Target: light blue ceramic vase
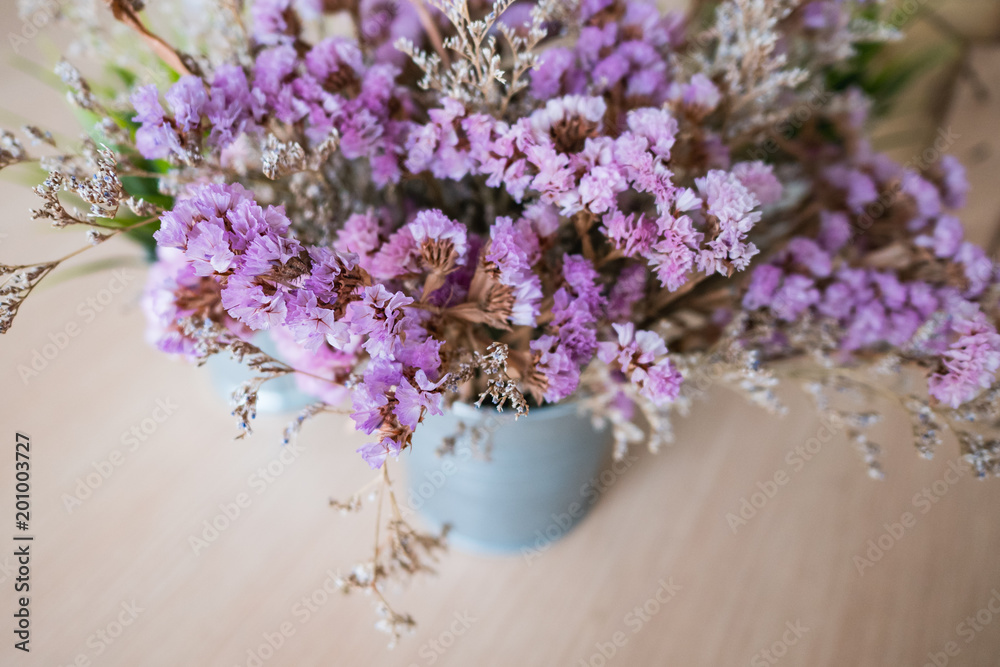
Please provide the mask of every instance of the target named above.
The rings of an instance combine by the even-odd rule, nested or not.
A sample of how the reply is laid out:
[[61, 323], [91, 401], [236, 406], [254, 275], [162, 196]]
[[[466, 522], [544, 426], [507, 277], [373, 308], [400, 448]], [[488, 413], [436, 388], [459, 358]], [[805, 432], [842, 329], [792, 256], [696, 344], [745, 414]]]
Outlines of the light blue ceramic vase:
[[[592, 489], [611, 450], [610, 430], [596, 431], [588, 416], [578, 414], [576, 404], [571, 402], [533, 410], [516, 421], [510, 412], [499, 414], [491, 407], [478, 408], [465, 404], [455, 404], [445, 415], [427, 418], [415, 432], [412, 448], [404, 453], [409, 475], [408, 504], [436, 527], [451, 525], [450, 541], [460, 548], [491, 552], [506, 552], [543, 549], [563, 536], [585, 515], [598, 496]], [[437, 455], [444, 438], [458, 435], [453, 454]], [[489, 449], [489, 460], [484, 459], [481, 451], [484, 445]], [[473, 432], [485, 440], [473, 445]]]

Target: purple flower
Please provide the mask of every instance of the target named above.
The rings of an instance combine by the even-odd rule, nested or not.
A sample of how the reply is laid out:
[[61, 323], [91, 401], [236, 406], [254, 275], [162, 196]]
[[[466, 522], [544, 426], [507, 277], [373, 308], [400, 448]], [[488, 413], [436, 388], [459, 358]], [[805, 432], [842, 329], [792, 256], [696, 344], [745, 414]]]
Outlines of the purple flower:
[[804, 268], [813, 276], [823, 278], [830, 276], [832, 269], [831, 256], [812, 239], [804, 237], [797, 237], [788, 242], [787, 251], [793, 262]]
[[855, 212], [860, 212], [868, 204], [878, 199], [878, 193], [875, 183], [869, 175], [861, 171], [840, 164], [827, 168], [824, 173], [827, 180], [835, 187], [845, 192], [846, 203], [849, 209]]
[[850, 239], [852, 234], [850, 222], [848, 216], [840, 211], [820, 211], [820, 229], [817, 240], [822, 248], [830, 253], [835, 253], [844, 247]]
[[994, 278], [996, 268], [994, 264], [981, 247], [967, 241], [961, 244], [954, 257], [955, 261], [962, 265], [968, 285], [965, 291], [966, 296], [973, 298], [981, 294]]
[[916, 204], [919, 216], [924, 219], [933, 218], [941, 213], [941, 203], [940, 194], [937, 187], [912, 170], [907, 170], [903, 173], [901, 185], [903, 192], [911, 196]]
[[531, 73], [531, 92], [534, 97], [541, 100], [552, 98], [564, 92], [578, 92], [565, 90], [563, 81], [569, 71], [574, 68], [576, 59], [572, 51], [566, 48], [556, 47], [543, 51], [539, 59], [538, 67]]
[[569, 396], [576, 390], [580, 380], [579, 368], [572, 360], [568, 351], [561, 346], [557, 338], [551, 335], [544, 335], [530, 342], [530, 349], [536, 354], [535, 370], [545, 381], [545, 390], [543, 395], [546, 402], [555, 403]]
[[1000, 337], [982, 312], [976, 308], [972, 314], [960, 316], [951, 326], [958, 336], [943, 355], [944, 372], [931, 375], [929, 379], [929, 389], [932, 396], [955, 409], [975, 397], [981, 390], [990, 387], [996, 379], [996, 373], [1000, 366]]
[[932, 236], [925, 235], [919, 236], [914, 240], [915, 245], [932, 249], [938, 258], [952, 258], [960, 250], [964, 237], [964, 230], [960, 221], [955, 216], [943, 215], [936, 220]]
[[199, 222], [190, 232], [185, 253], [198, 275], [206, 276], [214, 273], [224, 274], [232, 267], [235, 256], [231, 250], [226, 236], [226, 232], [219, 219]]
[[661, 239], [653, 246], [653, 250], [649, 257], [649, 261], [662, 285], [670, 291], [675, 291], [685, 284], [694, 264], [695, 254], [686, 241], [686, 235], [676, 229], [663, 229], [661, 233]]
[[283, 122], [293, 124], [306, 116], [310, 109], [306, 101], [297, 94], [294, 83], [296, 82], [295, 73], [298, 62], [298, 58], [295, 48], [289, 44], [285, 44], [267, 49], [258, 54], [254, 68], [254, 91], [262, 94], [273, 115]]
[[755, 268], [751, 275], [747, 291], [742, 301], [743, 307], [752, 310], [757, 310], [771, 305], [783, 277], [783, 271], [777, 266], [766, 264]]
[[332, 85], [336, 82], [342, 84], [349, 82], [354, 83], [364, 69], [363, 56], [357, 44], [354, 40], [341, 37], [329, 37], [316, 44], [305, 56], [305, 62], [307, 70], [319, 83]]
[[402, 449], [402, 445], [398, 440], [387, 437], [377, 442], [368, 443], [356, 450], [370, 467], [374, 470], [380, 469], [385, 462], [386, 458], [390, 455], [397, 459]]
[[298, 17], [295, 12], [292, 0], [254, 0], [251, 8], [254, 27], [254, 37], [260, 44], [271, 44], [289, 42], [299, 33]]
[[628, 185], [626, 180], [618, 168], [611, 166], [596, 166], [583, 176], [579, 185], [579, 193], [582, 203], [594, 213], [601, 214], [615, 207], [617, 195], [627, 189]]
[[629, 130], [635, 134], [648, 140], [652, 152], [657, 156], [665, 160], [670, 158], [670, 151], [674, 144], [678, 128], [677, 122], [666, 110], [646, 107], [629, 111], [626, 119]]
[[604, 308], [605, 300], [601, 293], [602, 287], [599, 282], [599, 274], [594, 268], [591, 261], [580, 255], [563, 255], [563, 277], [575, 300], [595, 318]]
[[529, 226], [517, 225], [508, 217], [499, 217], [491, 227], [490, 232], [491, 241], [489, 251], [486, 255], [487, 260], [496, 264], [500, 270], [502, 280], [507, 284], [513, 284], [516, 274], [531, 269], [532, 264], [537, 261], [538, 241]]
[[370, 257], [380, 246], [380, 234], [382, 227], [381, 221], [373, 211], [366, 212], [368, 213], [351, 215], [344, 223], [342, 228], [338, 230], [334, 248], [342, 253], [352, 253], [358, 255], [362, 261], [362, 265], [367, 267], [367, 261]]
[[186, 248], [193, 229], [201, 222], [212, 219], [217, 226], [224, 226], [224, 220], [233, 209], [243, 203], [256, 206], [250, 193], [239, 184], [211, 184], [194, 186], [185, 195], [176, 202], [172, 210], [163, 214], [159, 230], [153, 234], [160, 247]]
[[783, 187], [775, 176], [772, 167], [760, 161], [738, 163], [732, 167], [732, 172], [748, 190], [754, 194], [761, 206], [768, 206], [776, 203], [781, 199]]
[[419, 269], [420, 248], [417, 244], [409, 228], [405, 226], [397, 231], [381, 246], [368, 263], [366, 268], [374, 278], [381, 280], [389, 280], [410, 273], [416, 273]]
[[944, 155], [938, 163], [943, 173], [943, 182], [942, 186], [944, 203], [949, 207], [955, 209], [964, 207], [969, 186], [965, 168], [959, 160], [951, 155]]
[[756, 222], [760, 220], [761, 214], [752, 210], [759, 204], [756, 198], [740, 181], [735, 175], [719, 170], [710, 170], [705, 177], [696, 179], [696, 184], [701, 195], [706, 200], [708, 213], [717, 219], [720, 231], [717, 237], [708, 243], [708, 249], [702, 251], [698, 258], [699, 268], [707, 273], [717, 272], [726, 275], [730, 263], [736, 270], [743, 270], [749, 263], [750, 258], [759, 252], [753, 243], [743, 243], [747, 234]]
[[858, 294], [843, 282], [834, 282], [825, 288], [821, 302], [817, 305], [817, 309], [822, 315], [840, 320], [848, 318], [854, 308]]
[[164, 111], [159, 102], [157, 88], [153, 85], [147, 85], [136, 89], [132, 94], [131, 101], [137, 113], [133, 120], [142, 124], [136, 131], [136, 147], [143, 156], [148, 159], [162, 159], [167, 157], [172, 153], [178, 153], [182, 151], [180, 140], [174, 128], [165, 118]]
[[259, 91], [251, 92], [244, 70], [236, 65], [225, 64], [217, 67], [210, 89], [209, 102], [204, 110], [211, 126], [209, 141], [213, 146], [224, 147], [230, 144], [243, 133], [256, 131], [257, 127], [256, 121], [263, 117], [264, 94]]
[[365, 350], [373, 357], [394, 358], [394, 347], [399, 340], [399, 336], [405, 316], [403, 308], [413, 303], [415, 299], [406, 296], [401, 292], [390, 292], [382, 284], [364, 288], [361, 302], [353, 302], [347, 307], [352, 333], [368, 337], [364, 343]]
[[316, 352], [325, 343], [336, 349], [344, 349], [350, 341], [350, 326], [345, 320], [337, 320], [334, 310], [320, 304], [315, 294], [305, 290], [295, 292], [295, 300], [287, 305], [289, 310], [286, 323], [298, 343], [311, 352]]
[[405, 0], [360, 0], [360, 31], [365, 43], [376, 47], [374, 51], [374, 61], [390, 63], [400, 67], [406, 64], [408, 57], [393, 46], [399, 38], [404, 38], [414, 43], [419, 43], [424, 34], [418, 13], [411, 3]]
[[[441, 248], [441, 252], [453, 252], [457, 257], [453, 263], [463, 264], [467, 247], [467, 232], [465, 226], [450, 219], [437, 209], [432, 209], [420, 212], [408, 226], [415, 243], [422, 248], [433, 246]], [[425, 259], [428, 252], [425, 250]]]
[[415, 342], [416, 335], [408, 335], [406, 341], [399, 344], [395, 352], [396, 360], [405, 366], [420, 371], [433, 377], [440, 372], [442, 364], [440, 349], [444, 345], [443, 341], [428, 337], [421, 342]]
[[871, 346], [884, 340], [888, 337], [890, 324], [889, 312], [883, 304], [877, 301], [857, 302], [848, 323], [846, 333], [841, 343], [845, 350], [852, 351]]
[[626, 256], [632, 257], [648, 253], [657, 239], [658, 233], [656, 222], [647, 218], [641, 213], [626, 215], [616, 208], [602, 217], [603, 223], [602, 230], [615, 245], [623, 251]]
[[[207, 281], [197, 275], [180, 249], [160, 247], [157, 251], [157, 261], [151, 265], [141, 302], [147, 323], [145, 335], [147, 342], [163, 352], [182, 355], [191, 360], [197, 360], [196, 341], [184, 333], [178, 323], [180, 319], [193, 315], [212, 316], [219, 301], [219, 285], [213, 281]], [[224, 317], [221, 322], [228, 329], [242, 338], [249, 338], [251, 331], [228, 317]]]
[[687, 84], [673, 84], [672, 98], [698, 117], [703, 117], [715, 110], [721, 100], [721, 93], [715, 84], [703, 74], [697, 72]]
[[247, 277], [237, 275], [231, 276], [222, 292], [222, 305], [232, 317], [254, 330], [265, 330], [284, 323], [287, 312], [287, 307], [285, 302], [286, 294], [283, 290], [265, 291], [262, 285]]
[[402, 380], [395, 390], [395, 398], [397, 402], [394, 412], [400, 424], [415, 429], [425, 413], [432, 415], [443, 415], [443, 398], [441, 393], [436, 391], [437, 386], [429, 381], [423, 370], [417, 370], [414, 379], [416, 386], [406, 379]]
[[668, 351], [663, 339], [654, 332], [635, 329], [634, 324], [629, 322], [622, 324], [612, 324], [617, 334], [617, 340], [599, 343], [598, 357], [601, 361], [611, 366], [617, 366], [626, 376], [630, 382], [638, 387], [638, 392], [653, 403], [661, 406], [673, 402], [679, 395], [682, 378], [680, 374], [666, 356]]
[[793, 274], [785, 277], [781, 287], [776, 293], [769, 307], [777, 318], [787, 321], [793, 321], [810, 307], [818, 303], [820, 299], [820, 295], [812, 279], [798, 274]]
[[168, 90], [165, 96], [174, 114], [174, 120], [178, 129], [182, 132], [189, 132], [196, 129], [200, 123], [202, 113], [208, 101], [208, 95], [202, 79], [196, 76], [189, 75], [181, 78]]

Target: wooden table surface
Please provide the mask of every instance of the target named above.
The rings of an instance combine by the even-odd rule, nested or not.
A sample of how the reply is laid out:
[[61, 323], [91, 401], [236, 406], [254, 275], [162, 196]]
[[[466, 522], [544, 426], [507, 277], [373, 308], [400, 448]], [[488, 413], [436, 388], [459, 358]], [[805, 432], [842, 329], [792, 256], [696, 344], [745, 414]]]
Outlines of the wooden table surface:
[[[420, 626], [391, 652], [374, 626], [370, 599], [326, 594], [329, 577], [368, 554], [372, 515], [341, 516], [326, 504], [331, 496], [345, 497], [371, 477], [354, 450], [362, 442], [342, 417], [323, 417], [305, 427], [300, 450], [277, 465], [284, 416], [259, 416], [256, 436], [234, 442], [235, 424], [203, 371], [173, 361], [145, 346], [138, 299], [145, 273], [137, 261], [123, 274], [99, 273], [37, 291], [0, 347], [4, 387], [0, 415], [5, 454], [0, 454], [0, 568], [0, 666], [345, 666], [758, 665], [1000, 665], [1000, 480], [980, 481], [950, 471], [958, 450], [950, 443], [932, 462], [919, 459], [910, 446], [907, 421], [896, 414], [874, 431], [886, 451], [884, 482], [867, 478], [858, 455], [839, 433], [811, 453], [789, 455], [822, 432], [804, 397], [787, 391], [790, 415], [776, 420], [722, 391], [712, 391], [678, 427], [677, 445], [655, 456], [644, 454], [611, 484], [582, 526], [535, 557], [491, 557], [453, 551], [439, 563], [439, 572], [393, 593], [399, 607], [414, 614]], [[988, 241], [998, 217], [1000, 51], [977, 46], [972, 59], [994, 97], [979, 102], [961, 80], [947, 124], [960, 135], [953, 152], [971, 164], [975, 189], [966, 219], [976, 240]], [[30, 435], [32, 447], [31, 653], [14, 651], [14, 431]], [[0, 261], [42, 260], [79, 246], [83, 234], [51, 230], [26, 216], [34, 198], [26, 189], [5, 182], [1, 185]], [[38, 122], [68, 126], [61, 99], [5, 64], [0, 72], [1, 104]], [[251, 503], [196, 554], [190, 542], [243, 493]], [[52, 340], [64, 342], [35, 376], [18, 373]], [[90, 257], [138, 257], [128, 245], [110, 243]], [[744, 501], [756, 504], [745, 524], [730, 528]], [[256, 471], [269, 465], [281, 472], [262, 485]]]

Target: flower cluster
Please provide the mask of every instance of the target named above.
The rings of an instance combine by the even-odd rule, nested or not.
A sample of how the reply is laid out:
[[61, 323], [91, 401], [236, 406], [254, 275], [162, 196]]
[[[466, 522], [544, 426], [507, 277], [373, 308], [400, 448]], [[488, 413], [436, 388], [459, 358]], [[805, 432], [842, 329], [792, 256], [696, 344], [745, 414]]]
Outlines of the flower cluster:
[[[387, 481], [386, 462], [412, 446], [414, 430], [458, 400], [525, 411], [568, 399], [592, 406], [615, 428], [616, 454], [643, 437], [631, 416], [643, 415], [651, 448], [670, 438], [669, 411], [684, 411], [704, 375], [778, 411], [774, 385], [784, 377], [802, 378], [824, 412], [849, 388], [862, 399], [890, 395], [913, 417], [919, 450], [927, 455], [949, 429], [980, 474], [1000, 474], [1000, 442], [989, 430], [1000, 417], [1000, 274], [986, 251], [966, 239], [959, 216], [969, 190], [961, 164], [951, 155], [900, 165], [874, 150], [867, 137], [867, 100], [850, 82], [880, 77], [832, 75], [855, 66], [855, 45], [893, 34], [877, 3], [721, 1], [709, 30], [699, 33], [679, 14], [663, 15], [652, 1], [370, 0], [257, 0], [217, 41], [182, 54], [132, 16], [126, 24], [164, 60], [164, 76], [105, 99], [67, 62], [57, 68], [74, 102], [101, 119], [93, 130], [113, 151], [89, 139], [78, 156], [65, 153], [51, 135], [28, 127], [28, 137], [59, 154], [36, 156], [8, 132], [0, 135], [0, 168], [37, 159], [49, 176], [36, 190], [44, 205], [33, 214], [61, 227], [85, 225], [92, 243], [154, 227], [155, 258], [143, 303], [150, 340], [162, 350], [198, 362], [222, 349], [250, 359], [258, 377], [238, 391], [236, 413], [245, 425], [262, 382], [291, 372], [323, 408], [344, 410], [370, 439], [358, 452]], [[54, 262], [0, 267], [0, 331], [5, 331], [34, 286], [73, 254]], [[848, 434], [877, 473], [877, 448], [863, 431], [874, 420], [867, 407], [847, 414]], [[328, 35], [328, 14], [342, 13], [351, 35]], [[67, 192], [89, 203], [90, 213], [70, 212], [59, 198]], [[880, 386], [904, 370], [922, 377], [917, 385]], [[352, 585], [375, 585], [378, 569], [353, 575]], [[252, 345], [253, 337], [270, 336], [275, 358]]]

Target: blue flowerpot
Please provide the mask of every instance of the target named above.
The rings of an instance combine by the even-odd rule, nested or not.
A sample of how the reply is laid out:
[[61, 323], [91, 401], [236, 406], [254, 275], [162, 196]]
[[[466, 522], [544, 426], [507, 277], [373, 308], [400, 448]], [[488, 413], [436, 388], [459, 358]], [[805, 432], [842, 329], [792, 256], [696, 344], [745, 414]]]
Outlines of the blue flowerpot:
[[[612, 447], [610, 430], [596, 431], [588, 416], [578, 414], [575, 402], [535, 409], [515, 421], [511, 412], [498, 413], [489, 405], [481, 409], [465, 404], [455, 404], [445, 415], [427, 418], [414, 435], [412, 448], [404, 453], [409, 475], [408, 504], [434, 526], [451, 525], [450, 541], [460, 548], [491, 552], [506, 552], [544, 548], [567, 533], [582, 518], [598, 497], [593, 488]], [[437, 454], [445, 438], [457, 437], [453, 454]]]

